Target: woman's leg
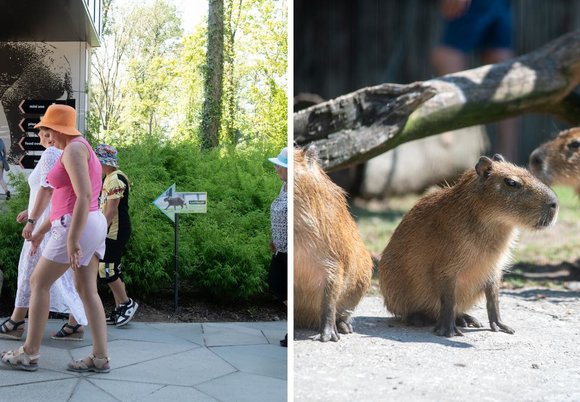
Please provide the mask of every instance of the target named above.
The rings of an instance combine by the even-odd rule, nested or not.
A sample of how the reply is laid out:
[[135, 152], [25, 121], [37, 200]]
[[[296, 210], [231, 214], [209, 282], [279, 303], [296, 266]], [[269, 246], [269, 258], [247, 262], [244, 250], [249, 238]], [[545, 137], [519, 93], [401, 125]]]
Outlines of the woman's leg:
[[98, 265], [99, 261], [97, 257], [93, 256], [88, 266], [82, 266], [73, 272], [78, 292], [83, 302], [89, 325], [93, 342], [93, 355], [98, 358], [108, 357], [107, 338], [107, 330], [103, 305], [101, 300], [97, 292], [97, 281]]
[[28, 332], [24, 347], [25, 352], [30, 355], [38, 354], [46, 324], [48, 318], [50, 299], [50, 289], [52, 285], [68, 268], [68, 264], [62, 264], [51, 261], [43, 257], [41, 257], [30, 279], [31, 289], [32, 290], [29, 309]]

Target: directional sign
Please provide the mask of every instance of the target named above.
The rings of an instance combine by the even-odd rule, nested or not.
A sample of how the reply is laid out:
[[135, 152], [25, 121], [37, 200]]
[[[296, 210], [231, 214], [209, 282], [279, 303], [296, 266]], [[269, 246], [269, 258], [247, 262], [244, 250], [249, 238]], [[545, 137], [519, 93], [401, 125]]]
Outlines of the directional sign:
[[20, 158], [19, 162], [20, 166], [24, 169], [34, 169], [38, 162], [41, 156], [42, 155], [26, 155]]
[[21, 113], [38, 114], [44, 114], [47, 108], [52, 104], [66, 104], [70, 106], [75, 107], [75, 99], [59, 100], [32, 100], [26, 99], [22, 100], [19, 106]]
[[175, 184], [174, 184], [161, 194], [153, 203], [155, 205], [169, 218], [175, 223], [175, 213], [207, 213], [207, 192], [175, 192]]
[[20, 148], [24, 151], [43, 151], [46, 149], [40, 143], [40, 138], [37, 136], [23, 136], [19, 142], [19, 144]]
[[175, 183], [162, 193], [153, 203], [157, 207], [170, 219], [175, 223], [175, 214], [174, 210], [169, 210], [165, 207], [167, 207], [167, 202], [163, 201], [168, 197], [172, 197], [175, 192]]
[[34, 128], [35, 125], [39, 122], [40, 122], [40, 118], [24, 118], [20, 121], [19, 126], [22, 132], [38, 132], [39, 130]]

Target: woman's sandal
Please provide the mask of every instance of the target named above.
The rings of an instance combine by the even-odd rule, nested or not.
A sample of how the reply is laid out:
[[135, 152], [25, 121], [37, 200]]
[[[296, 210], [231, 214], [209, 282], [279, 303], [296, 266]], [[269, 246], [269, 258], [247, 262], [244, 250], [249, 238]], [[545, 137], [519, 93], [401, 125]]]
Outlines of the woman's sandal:
[[110, 373], [109, 357], [99, 358], [95, 357], [92, 353], [88, 356], [89, 362], [84, 362], [87, 358], [75, 361], [68, 363], [67, 370], [77, 372], [87, 372], [106, 373]]
[[[25, 321], [16, 322], [9, 318], [0, 325], [0, 338], [9, 339], [15, 339], [17, 340], [21, 338], [24, 331], [24, 327]], [[12, 330], [8, 328], [7, 324], [10, 324], [12, 326]]]
[[[82, 324], [73, 325], [68, 324], [70, 323], [65, 323], [58, 332], [54, 333], [50, 338], [57, 340], [68, 340], [81, 341], [85, 338], [83, 335], [84, 331], [80, 331], [80, 328], [82, 328]], [[71, 331], [71, 332], [66, 331], [65, 328]]]
[[1, 352], [1, 361], [5, 364], [15, 369], [27, 371], [36, 371], [38, 368], [38, 360], [40, 356], [39, 354], [30, 355], [25, 353], [23, 345], [15, 351]]

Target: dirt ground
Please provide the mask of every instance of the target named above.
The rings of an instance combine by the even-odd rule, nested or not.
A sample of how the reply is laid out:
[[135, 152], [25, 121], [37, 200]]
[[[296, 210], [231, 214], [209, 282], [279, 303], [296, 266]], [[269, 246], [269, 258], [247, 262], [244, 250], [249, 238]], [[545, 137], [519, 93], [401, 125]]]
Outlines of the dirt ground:
[[580, 401], [580, 293], [564, 290], [526, 288], [517, 290], [503, 290], [500, 299], [503, 321], [517, 331], [513, 335], [489, 330], [484, 303], [480, 303], [471, 313], [485, 325], [480, 329], [465, 329], [462, 337], [445, 338], [434, 335], [431, 327], [419, 328], [405, 326], [386, 311], [380, 296], [366, 296], [354, 313], [355, 334], [343, 335], [339, 341], [323, 343], [311, 340], [312, 331], [299, 330], [295, 332], [294, 351], [294, 400], [299, 401], [512, 401]]
[[[183, 322], [250, 322], [287, 320], [287, 315], [286, 305], [269, 297], [265, 297], [245, 302], [222, 304], [196, 298], [180, 298], [180, 310], [176, 314], [174, 299], [165, 296], [155, 301], [145, 302], [136, 299], [140, 305], [133, 320], [143, 322], [168, 322], [172, 323]], [[9, 300], [7, 296], [3, 295], [0, 301], [0, 317], [6, 317], [11, 314], [13, 306], [13, 300]], [[110, 301], [106, 299], [107, 295], [100, 295], [105, 299], [104, 303], [106, 314], [112, 309], [113, 305]], [[57, 313], [50, 315], [55, 318], [60, 317]]]

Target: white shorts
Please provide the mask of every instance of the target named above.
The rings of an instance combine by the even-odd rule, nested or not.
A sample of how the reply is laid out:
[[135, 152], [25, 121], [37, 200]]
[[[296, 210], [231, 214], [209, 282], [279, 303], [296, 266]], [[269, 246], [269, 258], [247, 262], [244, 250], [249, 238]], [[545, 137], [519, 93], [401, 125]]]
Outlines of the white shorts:
[[[80, 238], [81, 255], [80, 266], [87, 266], [95, 254], [101, 260], [105, 252], [105, 241], [107, 230], [107, 226], [106, 219], [100, 211], [89, 212], [86, 223]], [[69, 259], [67, 249], [67, 238], [72, 218], [71, 214], [67, 214], [58, 219], [52, 221], [49, 239], [41, 255], [51, 261], [63, 264], [69, 264]]]

